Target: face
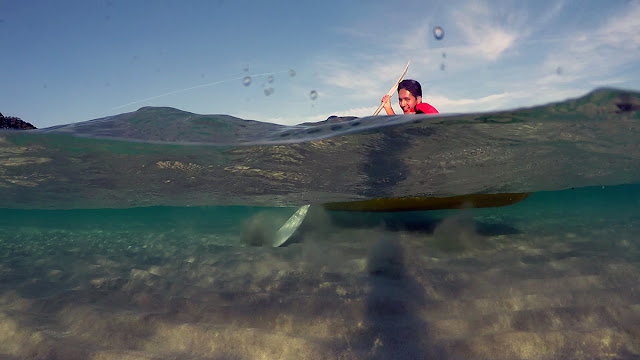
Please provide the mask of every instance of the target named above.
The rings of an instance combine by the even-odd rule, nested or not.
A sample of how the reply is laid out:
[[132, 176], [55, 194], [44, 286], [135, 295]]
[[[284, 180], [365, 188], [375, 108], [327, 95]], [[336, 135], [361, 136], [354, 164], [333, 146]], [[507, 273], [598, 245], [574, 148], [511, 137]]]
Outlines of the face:
[[415, 111], [415, 106], [419, 103], [421, 103], [421, 96], [415, 97], [408, 91], [406, 89], [402, 89], [398, 91], [399, 104], [405, 114], [414, 113]]

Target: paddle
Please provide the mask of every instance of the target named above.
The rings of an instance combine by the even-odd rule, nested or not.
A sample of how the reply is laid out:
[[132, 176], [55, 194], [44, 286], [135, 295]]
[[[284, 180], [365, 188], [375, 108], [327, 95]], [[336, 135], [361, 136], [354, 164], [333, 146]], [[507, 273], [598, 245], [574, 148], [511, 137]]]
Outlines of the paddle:
[[[397, 89], [399, 85], [399, 84], [403, 79], [406, 74], [407, 71], [410, 64], [410, 62], [408, 62], [405, 68], [400, 76], [396, 82], [391, 88], [387, 94], [387, 96], [392, 96], [393, 94]], [[377, 116], [380, 112], [384, 106], [384, 105], [382, 102], [373, 114], [373, 116]]]
[[[284, 245], [299, 227], [305, 218], [309, 209], [310, 205], [304, 205], [297, 210], [285, 223], [277, 232], [272, 246], [277, 247]], [[397, 81], [391, 88], [387, 94], [389, 96], [393, 95], [400, 83], [402, 81], [408, 70], [411, 61], [409, 61]], [[384, 106], [382, 102], [373, 114], [374, 116], [378, 115]]]

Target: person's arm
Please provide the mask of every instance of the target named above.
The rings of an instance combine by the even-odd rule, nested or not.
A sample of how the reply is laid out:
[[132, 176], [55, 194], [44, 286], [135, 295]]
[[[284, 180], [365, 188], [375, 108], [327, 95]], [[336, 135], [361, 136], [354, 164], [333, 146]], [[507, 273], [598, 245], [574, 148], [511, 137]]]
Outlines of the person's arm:
[[389, 115], [395, 115], [395, 113], [391, 105], [390, 99], [390, 95], [386, 95], [382, 98], [381, 102], [388, 116]]

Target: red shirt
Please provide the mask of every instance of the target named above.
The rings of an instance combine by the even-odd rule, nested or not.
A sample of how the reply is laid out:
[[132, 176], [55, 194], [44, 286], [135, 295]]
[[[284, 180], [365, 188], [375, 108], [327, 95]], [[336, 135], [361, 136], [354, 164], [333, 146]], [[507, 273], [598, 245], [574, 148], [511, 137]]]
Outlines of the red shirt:
[[438, 110], [429, 104], [422, 102], [424, 103], [420, 103], [415, 106], [415, 113], [418, 114], [424, 113], [425, 114], [439, 114]]

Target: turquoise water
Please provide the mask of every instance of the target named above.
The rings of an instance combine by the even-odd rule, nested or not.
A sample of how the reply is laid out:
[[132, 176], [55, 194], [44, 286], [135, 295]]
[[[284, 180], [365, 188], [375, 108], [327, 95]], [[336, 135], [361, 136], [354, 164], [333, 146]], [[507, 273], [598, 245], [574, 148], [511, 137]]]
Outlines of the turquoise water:
[[[0, 357], [10, 359], [240, 359], [263, 358], [300, 359], [332, 358], [353, 359], [496, 359], [637, 358], [640, 354], [640, 196], [637, 112], [617, 112], [618, 93], [607, 94], [539, 109], [428, 120], [400, 119], [400, 124], [351, 119], [345, 124], [361, 121], [370, 128], [359, 133], [330, 124], [317, 131], [311, 127], [274, 128], [256, 124], [272, 138], [301, 136], [308, 131], [313, 138], [260, 146], [241, 144], [210, 145], [114, 140], [92, 134], [0, 133]], [[494, 208], [385, 213], [323, 211], [319, 204], [382, 195], [453, 195], [470, 193], [476, 192], [531, 191], [531, 196], [515, 205]], [[297, 234], [297, 242], [283, 248], [260, 246], [303, 203], [315, 204]], [[86, 131], [126, 130], [127, 135], [145, 133], [103, 120], [78, 126]], [[257, 133], [239, 126], [220, 138], [254, 139]], [[151, 135], [161, 137], [164, 128], [158, 125]]]
[[[113, 209], [33, 210], [0, 209], [0, 227], [4, 244], [14, 243], [23, 246], [32, 242], [39, 242], [43, 237], [59, 239], [58, 247], [63, 248], [74, 243], [96, 251], [120, 244], [128, 246], [142, 241], [150, 246], [157, 237], [161, 237], [166, 241], [203, 247], [244, 246], [242, 236], [249, 220], [259, 214], [268, 214], [276, 224], [287, 219], [298, 208], [229, 206], [175, 207], [158, 206], [135, 208]], [[600, 221], [611, 224], [634, 223], [640, 216], [640, 184], [632, 185], [602, 186], [572, 189], [561, 191], [535, 193], [522, 202], [507, 207], [468, 210], [477, 218], [492, 217], [509, 219], [515, 225], [526, 223], [531, 226], [540, 218], [542, 223], [547, 224], [551, 221], [573, 223], [579, 223], [578, 219], [583, 219], [586, 230]], [[442, 210], [436, 211], [393, 213], [377, 213], [329, 212], [329, 217], [339, 226], [376, 226], [383, 224], [409, 228], [415, 223], [430, 220], [439, 221], [461, 210]], [[48, 241], [48, 245], [56, 245]]]
[[301, 242], [284, 248], [246, 246], [247, 227], [257, 226], [268, 232], [283, 222], [296, 209], [236, 206], [176, 207], [151, 207], [120, 209], [34, 210], [0, 209], [0, 318], [4, 327], [0, 339], [7, 358], [195, 358], [317, 358], [426, 358], [600, 358], [615, 354], [617, 358], [633, 358], [639, 351], [637, 340], [640, 328], [640, 184], [535, 193], [518, 204], [499, 208], [401, 213], [362, 213], [340, 212], [313, 213], [301, 229]]

